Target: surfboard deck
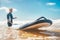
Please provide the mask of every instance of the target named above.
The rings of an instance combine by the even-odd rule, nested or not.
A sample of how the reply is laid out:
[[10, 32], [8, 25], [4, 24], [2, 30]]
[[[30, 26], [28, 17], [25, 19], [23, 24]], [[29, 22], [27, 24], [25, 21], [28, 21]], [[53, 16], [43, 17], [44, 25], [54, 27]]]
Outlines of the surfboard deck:
[[29, 30], [36, 29], [42, 27], [47, 27], [51, 25], [48, 23], [37, 23], [39, 24], [32, 25], [26, 28], [20, 30]]
[[[48, 19], [45, 18], [45, 17], [41, 17], [36, 20], [30, 23], [28, 23], [24, 25], [21, 27], [20, 28], [21, 30], [25, 30], [36, 29], [42, 27], [46, 27], [52, 25], [52, 21]], [[43, 19], [42, 20], [42, 18], [43, 18]]]

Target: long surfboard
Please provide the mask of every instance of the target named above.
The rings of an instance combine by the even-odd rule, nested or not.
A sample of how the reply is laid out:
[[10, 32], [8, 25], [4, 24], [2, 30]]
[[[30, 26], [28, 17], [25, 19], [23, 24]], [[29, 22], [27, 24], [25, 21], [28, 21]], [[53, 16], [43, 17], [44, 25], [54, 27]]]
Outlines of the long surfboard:
[[[45, 18], [45, 17], [41, 17], [39, 18], [33, 22], [29, 23], [26, 24], [19, 28], [21, 30], [27, 30], [36, 29], [42, 27], [46, 27], [52, 25], [52, 21], [48, 19]], [[43, 18], [43, 19], [42, 20], [42, 18]]]

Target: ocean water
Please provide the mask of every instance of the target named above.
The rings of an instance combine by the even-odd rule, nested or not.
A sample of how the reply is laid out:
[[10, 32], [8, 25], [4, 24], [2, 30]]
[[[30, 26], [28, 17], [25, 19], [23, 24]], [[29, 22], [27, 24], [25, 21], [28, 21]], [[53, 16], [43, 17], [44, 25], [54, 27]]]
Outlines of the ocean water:
[[[51, 26], [47, 27], [40, 28], [37, 30], [37, 29], [33, 29], [33, 30], [26, 30], [27, 31], [17, 30], [20, 27], [23, 25], [26, 24], [26, 22], [24, 22], [22, 23], [22, 22], [20, 22], [19, 23], [18, 22], [13, 24], [13, 26], [10, 28], [7, 26], [7, 23], [0, 23], [0, 40], [60, 40], [60, 22], [54, 22]], [[28, 23], [28, 22], [27, 23]]]

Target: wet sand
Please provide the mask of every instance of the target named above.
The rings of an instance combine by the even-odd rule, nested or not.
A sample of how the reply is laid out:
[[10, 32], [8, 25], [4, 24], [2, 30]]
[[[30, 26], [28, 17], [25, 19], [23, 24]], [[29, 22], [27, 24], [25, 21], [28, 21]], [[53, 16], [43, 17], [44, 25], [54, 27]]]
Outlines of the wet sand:
[[1, 28], [0, 26], [0, 40], [59, 40], [60, 38], [60, 33], [52, 32], [51, 32], [44, 30], [36, 30], [38, 29], [30, 30], [24, 30], [26, 31], [12, 29], [12, 28], [2, 26]]

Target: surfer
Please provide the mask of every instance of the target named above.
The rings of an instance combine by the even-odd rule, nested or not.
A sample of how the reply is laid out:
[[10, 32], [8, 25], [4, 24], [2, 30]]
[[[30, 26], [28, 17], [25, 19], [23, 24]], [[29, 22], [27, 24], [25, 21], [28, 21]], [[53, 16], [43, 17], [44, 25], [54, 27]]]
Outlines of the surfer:
[[10, 7], [9, 12], [7, 15], [7, 21], [8, 27], [11, 27], [13, 22], [13, 18], [14, 20], [16, 17], [14, 19], [12, 14], [13, 9], [11, 8]]

